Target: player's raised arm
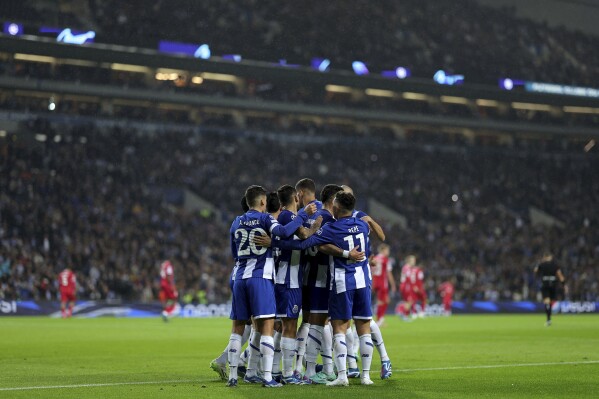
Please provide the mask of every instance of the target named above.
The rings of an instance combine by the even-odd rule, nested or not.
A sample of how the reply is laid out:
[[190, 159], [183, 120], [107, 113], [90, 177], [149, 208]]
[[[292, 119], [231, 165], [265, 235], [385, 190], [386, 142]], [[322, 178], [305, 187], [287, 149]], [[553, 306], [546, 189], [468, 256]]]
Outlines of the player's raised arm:
[[369, 227], [374, 233], [377, 237], [377, 238], [383, 242], [385, 241], [386, 237], [382, 227], [369, 216], [365, 216], [360, 219], [367, 223]]
[[319, 216], [314, 222], [310, 228], [300, 227], [296, 232], [296, 234], [300, 240], [304, 240], [310, 237], [320, 229], [323, 220], [322, 216]]
[[286, 238], [292, 236], [298, 229], [308, 218], [308, 217], [316, 212], [316, 205], [310, 204], [298, 213], [296, 218], [291, 222], [284, 226], [281, 226], [272, 216], [268, 216], [267, 223], [271, 226], [269, 227], [271, 235], [276, 235], [282, 238]]

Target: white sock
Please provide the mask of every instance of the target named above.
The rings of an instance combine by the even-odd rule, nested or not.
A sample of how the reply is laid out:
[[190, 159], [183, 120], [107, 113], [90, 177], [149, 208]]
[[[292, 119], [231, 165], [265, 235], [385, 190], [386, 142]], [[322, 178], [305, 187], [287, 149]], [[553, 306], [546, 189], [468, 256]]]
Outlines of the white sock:
[[323, 333], [323, 337], [321, 349], [321, 355], [323, 362], [323, 371], [328, 374], [333, 373], [333, 359], [332, 336], [332, 329], [329, 323], [327, 323], [324, 328]]
[[354, 344], [354, 337], [353, 330], [350, 328], [347, 329], [345, 337], [346, 337], [346, 342], [348, 350], [347, 356], [348, 368], [357, 368], [357, 357], [355, 356], [355, 352], [353, 352]]
[[247, 369], [246, 376], [251, 377], [257, 375], [259, 370], [261, 353], [260, 352], [260, 348], [261, 334], [256, 331], [254, 331], [251, 336], [250, 342], [248, 348], [249, 355], [248, 358], [248, 364]]
[[354, 347], [353, 348], [348, 348], [348, 352], [351, 349], [352, 353], [355, 354], [359, 352], [359, 338], [357, 332], [357, 328], [356, 330], [355, 324], [352, 324], [352, 328], [353, 336]]
[[295, 370], [301, 373], [303, 370], [303, 360], [305, 355], [306, 347], [306, 342], [310, 327], [310, 323], [302, 323], [297, 333], [296, 339], [297, 357], [296, 361]]
[[293, 361], [295, 356], [296, 340], [292, 338], [281, 337], [281, 347], [283, 355], [282, 359], [283, 367], [283, 376], [288, 377], [292, 376], [293, 372]]
[[345, 334], [335, 334], [333, 338], [334, 339], [335, 359], [334, 359], [336, 367], [337, 367], [338, 379], [347, 379], [346, 361], [347, 353], [348, 349], [345, 340]]
[[370, 324], [372, 341], [376, 348], [379, 353], [381, 361], [388, 361], [389, 359], [383, 340], [381, 332], [379, 326], [375, 322], [371, 320]]
[[360, 349], [362, 364], [362, 379], [369, 379], [370, 366], [372, 361], [372, 355], [374, 350], [374, 346], [372, 342], [371, 334], [366, 334], [359, 337], [360, 345]]
[[268, 381], [272, 380], [272, 372], [274, 356], [274, 341], [273, 337], [269, 336], [262, 336], [260, 342], [260, 351], [262, 362], [262, 368], [264, 375], [264, 380], [268, 382]]
[[306, 371], [305, 375], [310, 377], [316, 374], [315, 368], [317, 360], [322, 344], [324, 330], [324, 326], [312, 325], [311, 324], [308, 336], [306, 346]]
[[249, 344], [244, 351], [242, 353], [240, 357], [240, 364], [247, 365], [248, 360], [250, 351], [250, 349]]
[[226, 363], [228, 359], [229, 346], [227, 344], [227, 346], [220, 356], [215, 359], [215, 362], [220, 365], [226, 364]]
[[247, 342], [253, 329], [253, 328], [251, 324], [245, 326], [244, 333], [243, 333], [241, 342], [242, 346]]
[[238, 378], [237, 372], [239, 359], [241, 348], [241, 341], [242, 337], [240, 335], [232, 333], [230, 337], [227, 354], [229, 365], [229, 380]]
[[276, 331], [274, 333], [274, 356], [272, 369], [272, 373], [275, 374], [280, 374], [281, 372], [281, 360], [282, 356], [281, 347], [281, 333]]

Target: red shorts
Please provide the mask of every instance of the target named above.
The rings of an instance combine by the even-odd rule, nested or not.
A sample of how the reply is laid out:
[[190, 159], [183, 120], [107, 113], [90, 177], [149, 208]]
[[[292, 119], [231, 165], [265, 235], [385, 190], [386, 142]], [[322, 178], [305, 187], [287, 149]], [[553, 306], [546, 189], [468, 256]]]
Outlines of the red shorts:
[[378, 285], [373, 285], [372, 289], [376, 294], [377, 300], [380, 302], [384, 302], [388, 300], [388, 298], [389, 290], [387, 285], [377, 284]]
[[172, 287], [166, 286], [161, 286], [161, 290], [159, 294], [159, 298], [161, 302], [163, 302], [169, 300], [175, 300], [178, 298], [178, 294], [176, 290], [175, 291]]
[[62, 291], [60, 292], [61, 296], [61, 302], [67, 302], [74, 301], [76, 300], [75, 293], [72, 291]]
[[417, 301], [426, 302], [427, 300], [427, 296], [425, 291], [423, 289], [416, 294], [415, 293], [415, 297]]
[[416, 300], [416, 296], [413, 292], [412, 290], [407, 289], [403, 289], [401, 292], [402, 299], [407, 302], [415, 302]]

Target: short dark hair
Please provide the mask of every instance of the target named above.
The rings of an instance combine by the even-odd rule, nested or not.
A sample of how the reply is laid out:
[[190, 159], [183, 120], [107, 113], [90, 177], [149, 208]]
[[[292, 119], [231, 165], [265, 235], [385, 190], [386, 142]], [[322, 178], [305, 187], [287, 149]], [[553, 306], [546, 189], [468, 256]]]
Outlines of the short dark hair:
[[241, 206], [244, 213], [248, 211], [249, 209], [249, 207], [247, 203], [245, 195], [241, 197]]
[[323, 187], [323, 188], [320, 195], [320, 199], [323, 203], [327, 203], [335, 198], [335, 194], [344, 190], [341, 186], [334, 184], [328, 184]]
[[302, 190], [308, 191], [314, 193], [316, 192], [316, 188], [315, 183], [312, 179], [307, 178], [303, 178], [296, 183], [295, 187], [297, 191]]
[[356, 200], [353, 194], [341, 191], [342, 192], [338, 192], [335, 196], [335, 199], [342, 210], [350, 212], [351, 210], [352, 212], [355, 207], [355, 202]]
[[278, 211], [281, 207], [280, 202], [278, 196], [276, 192], [271, 192], [267, 194], [266, 209], [267, 213], [274, 213]]
[[281, 206], [286, 206], [290, 205], [293, 201], [293, 198], [296, 193], [296, 189], [290, 185], [287, 184], [280, 187], [277, 191], [277, 193], [279, 200]]
[[257, 205], [257, 200], [262, 196], [266, 196], [266, 190], [261, 186], [255, 185], [253, 185], [248, 187], [245, 193], [245, 197], [247, 204], [250, 208]]

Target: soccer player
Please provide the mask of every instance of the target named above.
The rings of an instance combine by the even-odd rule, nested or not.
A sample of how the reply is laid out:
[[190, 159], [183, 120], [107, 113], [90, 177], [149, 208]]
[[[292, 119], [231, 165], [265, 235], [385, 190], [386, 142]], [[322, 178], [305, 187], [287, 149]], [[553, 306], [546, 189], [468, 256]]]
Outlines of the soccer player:
[[[71, 269], [67, 267], [59, 273], [58, 278], [60, 290], [61, 300], [61, 312], [62, 318], [72, 317], [73, 308], [76, 298], [76, 277], [74, 273]], [[68, 310], [67, 307], [67, 302], [68, 304]]]
[[372, 288], [377, 298], [377, 323], [380, 328], [384, 323], [384, 318], [389, 302], [389, 287], [394, 294], [395, 290], [395, 281], [392, 272], [392, 266], [389, 258], [390, 248], [387, 244], [381, 243], [378, 248], [378, 253], [374, 258], [374, 266], [372, 270], [373, 285]]
[[[302, 284], [302, 321], [296, 335], [296, 348], [297, 354], [294, 375], [297, 379], [302, 379], [303, 362], [306, 351], [306, 346], [308, 335], [310, 328], [309, 320], [310, 316], [310, 308], [308, 300], [310, 296], [308, 289], [307, 278], [304, 278]], [[303, 178], [296, 183], [295, 188], [297, 195], [300, 208], [310, 204], [315, 204], [319, 212], [322, 208], [322, 203], [316, 199], [316, 187], [314, 181], [308, 178]], [[301, 252], [300, 259], [300, 268], [304, 271], [307, 269], [312, 257], [315, 255], [315, 251], [310, 250]], [[303, 226], [309, 229], [314, 219], [310, 219]]]
[[[228, 343], [221, 355], [215, 359], [210, 364], [210, 368], [218, 374], [222, 381], [227, 381], [227, 369], [226, 365], [228, 358], [228, 352], [229, 348]], [[242, 335], [241, 346], [243, 346], [248, 340], [252, 331], [252, 325], [251, 320], [248, 320]], [[231, 292], [233, 292], [233, 286], [237, 268], [237, 259], [234, 257], [236, 264], [232, 271], [229, 284], [230, 286]], [[244, 194], [241, 198], [241, 208], [244, 215], [249, 209]], [[238, 366], [238, 373], [244, 377], [246, 369], [245, 366]], [[230, 231], [230, 235], [234, 233]], [[240, 217], [239, 215], [236, 219]]]
[[[542, 279], [541, 291], [546, 314], [546, 326], [551, 326], [552, 322], [551, 323], [552, 304], [556, 299], [557, 280], [558, 280], [563, 284], [565, 284], [565, 278], [558, 264], [555, 262], [552, 253], [546, 252], [534, 270], [535, 274]], [[567, 288], [565, 285], [564, 289], [567, 293]]]
[[247, 320], [253, 317], [260, 337], [259, 347], [255, 341], [251, 343], [252, 350], [258, 349], [262, 363], [263, 379], [257, 376], [257, 370], [249, 367], [243, 381], [253, 383], [262, 383], [266, 387], [280, 387], [281, 385], [272, 379], [272, 367], [274, 355], [274, 343], [273, 334], [276, 306], [273, 281], [274, 277], [274, 261], [271, 248], [257, 246], [252, 239], [257, 236], [272, 234], [285, 238], [291, 236], [316, 210], [316, 205], [312, 204], [305, 207], [290, 224], [282, 226], [271, 216], [265, 213], [267, 194], [262, 186], [251, 186], [246, 190], [245, 197], [250, 210], [234, 221], [230, 238], [232, 254], [237, 258], [237, 271], [234, 284], [231, 317], [234, 321], [229, 343], [229, 377], [227, 385], [231, 387], [237, 386], [237, 370], [240, 354], [242, 334]]
[[448, 316], [451, 315], [452, 309], [451, 311], [452, 301], [455, 290], [454, 284], [449, 280], [442, 283], [438, 288], [438, 290], [441, 296], [444, 310], [444, 315]]
[[[304, 306], [309, 312], [309, 321], [310, 327], [306, 344], [306, 371], [303, 378], [305, 382], [316, 384], [325, 384], [336, 379], [333, 369], [332, 338], [330, 330], [326, 327], [329, 315], [329, 290], [331, 275], [329, 269], [332, 262], [329, 255], [320, 251], [315, 246], [305, 250], [310, 256], [304, 273], [304, 280], [305, 292], [308, 297], [304, 299]], [[343, 191], [342, 187], [332, 184], [327, 184], [321, 192], [322, 209], [311, 218], [322, 217], [322, 226], [335, 221], [333, 217], [333, 201], [337, 193]], [[323, 370], [317, 373], [315, 368], [319, 351], [323, 360]]]
[[[303, 270], [300, 266], [300, 260], [301, 250], [280, 250], [279, 256], [275, 261], [276, 276], [275, 281], [275, 296], [277, 304], [276, 316], [282, 319], [282, 327], [280, 345], [283, 366], [282, 375], [283, 384], [302, 385], [306, 383], [293, 374], [293, 362], [296, 352], [297, 321], [302, 308], [302, 288]], [[289, 185], [283, 185], [277, 191], [279, 202], [282, 209], [278, 217], [278, 222], [282, 225], [286, 225], [296, 218], [299, 202], [295, 188]], [[307, 238], [307, 235], [301, 233], [306, 229], [305, 228], [298, 229], [299, 236], [294, 234], [293, 239]], [[316, 230], [313, 230], [307, 234], [311, 235]], [[318, 227], [317, 223], [311, 227]], [[276, 240], [273, 244], [276, 248]]]
[[419, 317], [424, 318], [426, 313], [427, 297], [424, 281], [424, 274], [422, 266], [416, 266], [411, 269], [413, 276], [412, 281], [415, 282], [412, 287], [413, 293], [413, 297], [414, 301], [412, 306], [414, 307], [414, 314], [416, 314], [415, 306], [417, 302], [421, 303], [420, 311], [417, 313]]
[[413, 285], [416, 283], [413, 280], [413, 274], [412, 270], [416, 265], [416, 257], [413, 255], [409, 255], [406, 259], [406, 263], [402, 267], [401, 271], [400, 284], [400, 293], [402, 298], [405, 303], [403, 316], [404, 320], [409, 320], [410, 312], [411, 314], [413, 304], [415, 301], [413, 290]]
[[[391, 377], [392, 373], [392, 365], [388, 356], [381, 332], [379, 326], [371, 319], [370, 326], [373, 341], [380, 357], [382, 366], [380, 375], [382, 379], [387, 379]], [[352, 217], [358, 218], [367, 223], [370, 229], [380, 241], [384, 242], [386, 237], [381, 226], [363, 211], [357, 210], [353, 210]], [[359, 377], [359, 370], [357, 367], [357, 360], [352, 351], [348, 353], [348, 378], [355, 378]], [[370, 265], [375, 261], [369, 244], [368, 248], [365, 249], [369, 262], [369, 273], [371, 273]], [[356, 338], [352, 329], [347, 329], [346, 342], [353, 343]], [[346, 185], [342, 185], [344, 192], [354, 194], [352, 188]], [[348, 346], [350, 348], [354, 345]]]
[[165, 322], [167, 322], [169, 318], [174, 315], [177, 303], [178, 293], [174, 280], [174, 268], [169, 260], [165, 260], [161, 265], [160, 272], [160, 277], [161, 279], [160, 284], [161, 290], [160, 288], [159, 298], [163, 306], [162, 317]]
[[369, 376], [374, 347], [371, 336], [370, 322], [372, 318], [371, 301], [371, 284], [367, 258], [360, 261], [349, 260], [350, 252], [360, 248], [364, 252], [368, 246], [368, 240], [369, 228], [367, 223], [352, 216], [355, 205], [355, 198], [351, 193], [337, 192], [333, 204], [333, 213], [337, 220], [326, 224], [315, 235], [300, 243], [293, 241], [284, 242], [291, 245], [291, 249], [305, 249], [326, 244], [332, 244], [340, 248], [344, 248], [342, 257], [334, 257], [333, 266], [331, 273], [331, 289], [329, 301], [329, 312], [333, 328], [335, 351], [335, 362], [339, 376], [334, 381], [328, 382], [326, 386], [349, 386], [346, 367], [347, 349], [345, 338], [351, 319], [353, 319], [359, 336], [362, 365], [362, 384], [369, 385], [373, 383]]

